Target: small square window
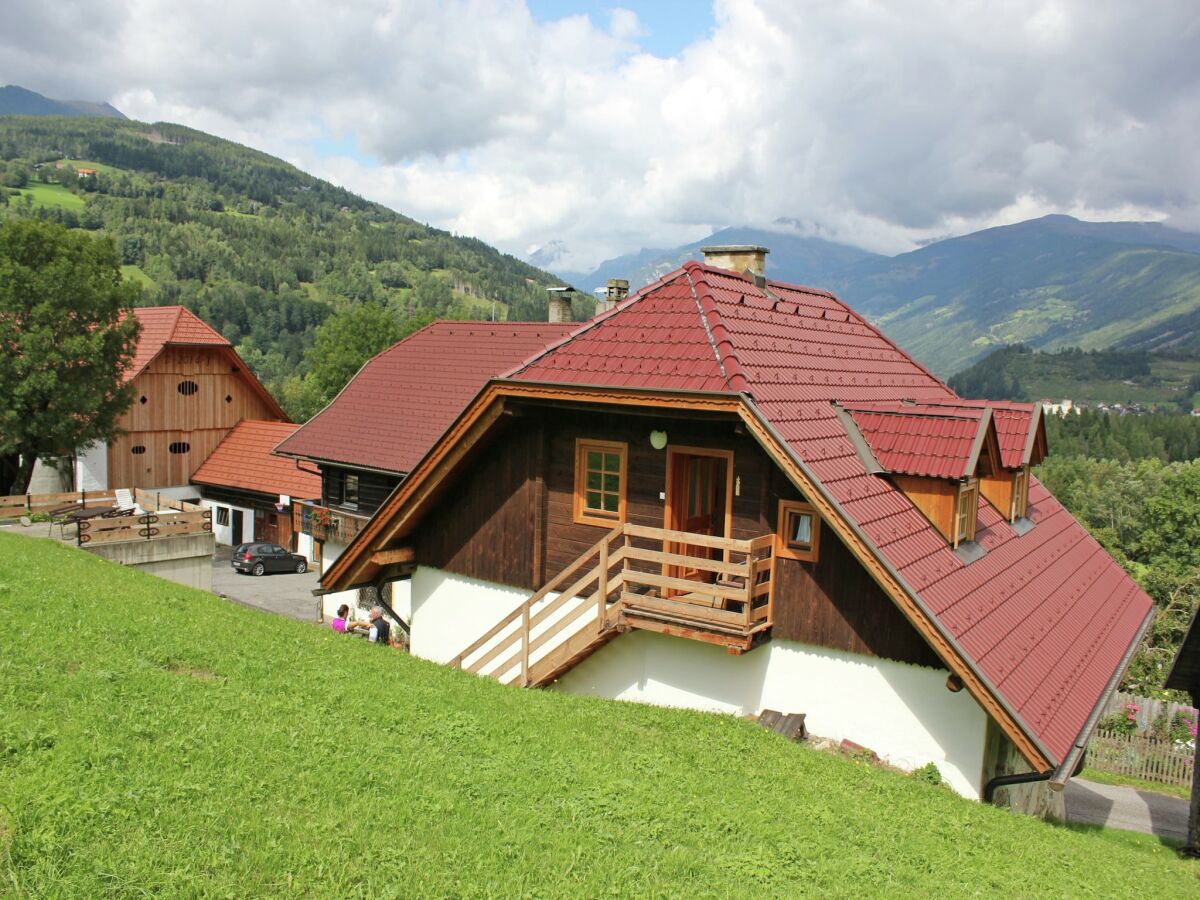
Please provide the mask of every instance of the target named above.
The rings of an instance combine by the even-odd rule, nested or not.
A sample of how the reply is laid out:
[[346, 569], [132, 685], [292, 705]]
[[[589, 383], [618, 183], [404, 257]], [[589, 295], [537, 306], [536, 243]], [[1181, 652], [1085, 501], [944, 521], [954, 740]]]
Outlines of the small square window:
[[576, 461], [574, 522], [612, 527], [624, 521], [627, 445], [623, 443], [581, 440], [576, 441]]
[[228, 507], [218, 506], [216, 509], [216, 524], [219, 526], [229, 527], [230, 511]]
[[820, 519], [815, 510], [810, 504], [800, 501], [780, 500], [778, 509], [776, 553], [782, 557], [804, 561], [817, 561], [818, 551], [820, 531]]

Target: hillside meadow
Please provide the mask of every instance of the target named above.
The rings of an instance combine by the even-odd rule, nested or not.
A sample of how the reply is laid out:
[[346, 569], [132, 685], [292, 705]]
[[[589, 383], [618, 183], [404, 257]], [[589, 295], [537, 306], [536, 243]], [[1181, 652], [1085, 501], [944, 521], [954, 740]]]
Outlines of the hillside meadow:
[[793, 744], [736, 718], [506, 688], [306, 624], [274, 617], [120, 567], [73, 548], [0, 532], [0, 815], [0, 895], [31, 896], [601, 896], [860, 895], [1185, 896], [1196, 894], [1200, 869], [1149, 837], [1066, 829], [963, 800], [937, 786]]

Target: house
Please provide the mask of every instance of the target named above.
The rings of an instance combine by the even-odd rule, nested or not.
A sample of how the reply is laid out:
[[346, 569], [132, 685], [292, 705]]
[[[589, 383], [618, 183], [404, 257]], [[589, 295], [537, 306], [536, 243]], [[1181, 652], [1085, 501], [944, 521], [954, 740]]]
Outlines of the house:
[[[1187, 692], [1190, 696], [1192, 705], [1200, 709], [1200, 611], [1196, 611], [1164, 684], [1165, 688]], [[1192, 855], [1200, 855], [1200, 740], [1194, 740], [1195, 763], [1193, 767], [1190, 812], [1189, 810], [1187, 848]]]
[[[327, 407], [277, 445], [276, 454], [308, 464], [320, 472], [321, 489], [314, 502], [298, 503], [297, 550], [323, 570], [328, 568], [467, 404], [488, 380], [570, 333], [576, 326], [571, 323], [474, 322], [435, 322], [370, 359]], [[369, 599], [353, 594], [326, 594], [323, 608], [331, 615], [342, 602], [369, 605]], [[407, 608], [402, 597], [395, 597], [397, 608]]]
[[298, 501], [310, 501], [321, 497], [321, 477], [315, 470], [304, 468], [297, 462], [279, 457], [272, 452], [276, 445], [292, 435], [301, 426], [286, 422], [243, 420], [234, 427], [193, 475], [191, 481], [200, 488], [202, 506], [212, 510], [213, 531], [218, 544], [231, 545], [253, 541], [275, 543], [294, 551], [297, 542], [293, 526], [293, 506]]
[[182, 306], [138, 308], [133, 311], [142, 328], [131, 367], [126, 371], [125, 381], [135, 386], [134, 402], [117, 424], [125, 432], [109, 444], [96, 444], [77, 451], [74, 467], [74, 490], [106, 490], [110, 488], [135, 488], [158, 491], [179, 498], [195, 497], [196, 490], [190, 484], [193, 474], [238, 422], [247, 419], [287, 422], [288, 417], [237, 354], [228, 340]]
[[323, 591], [411, 585], [411, 652], [514, 684], [745, 715], [768, 708], [806, 714], [811, 733], [865, 745], [903, 769], [934, 763], [948, 783], [964, 796], [1001, 799], [1026, 809], [1044, 809], [1075, 770], [1107, 697], [1114, 691], [1151, 616], [1152, 602], [1028, 470], [1046, 452], [1042, 417], [1034, 405], [964, 401], [832, 294], [766, 279], [764, 248], [709, 248], [705, 264], [689, 262], [485, 384], [322, 577]]

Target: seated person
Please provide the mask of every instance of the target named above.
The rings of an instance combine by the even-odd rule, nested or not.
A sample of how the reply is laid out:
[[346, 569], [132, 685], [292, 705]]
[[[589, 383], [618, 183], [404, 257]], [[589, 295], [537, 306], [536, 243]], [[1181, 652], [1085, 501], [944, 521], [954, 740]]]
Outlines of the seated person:
[[347, 604], [341, 604], [337, 611], [337, 617], [331, 621], [331, 627], [335, 632], [342, 633], [349, 633], [356, 628], [369, 629], [370, 623], [365, 621], [348, 619], [349, 607]]

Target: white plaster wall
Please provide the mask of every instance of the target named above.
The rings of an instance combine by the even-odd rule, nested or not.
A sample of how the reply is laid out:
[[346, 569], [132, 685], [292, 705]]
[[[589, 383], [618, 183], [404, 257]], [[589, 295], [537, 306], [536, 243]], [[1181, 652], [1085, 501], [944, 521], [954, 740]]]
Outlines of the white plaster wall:
[[311, 565], [313, 559], [314, 540], [311, 535], [301, 532], [295, 532], [297, 547], [296, 552], [306, 558]]
[[[212, 528], [217, 544], [230, 546], [253, 541], [254, 513], [252, 509], [239, 507], [202, 497], [200, 504], [212, 511]], [[234, 510], [239, 510], [243, 513], [242, 532], [241, 536], [233, 534]], [[228, 510], [228, 525], [219, 525], [217, 509], [222, 507]]]
[[88, 491], [95, 490], [107, 490], [109, 486], [107, 482], [107, 464], [108, 448], [105, 443], [99, 442], [90, 445], [77, 451], [76, 458], [76, 489]]
[[806, 725], [812, 734], [837, 740], [848, 739], [876, 751], [886, 762], [909, 771], [933, 761], [949, 784], [964, 797], [980, 798], [988, 717], [968, 693], [947, 691], [944, 672], [898, 662], [776, 639], [742, 656], [732, 656], [720, 647], [637, 630], [614, 640], [562, 677], [556, 687], [575, 693], [745, 715], [768, 709], [807, 714]]
[[[730, 655], [722, 647], [636, 630], [617, 638], [563, 676], [556, 686], [572, 693], [741, 715], [756, 714], [765, 709], [807, 713], [806, 725], [813, 734], [837, 740], [848, 739], [871, 749], [892, 765], [909, 770], [934, 762], [948, 783], [962, 796], [980, 798], [987, 729], [987, 715], [967, 692], [951, 693], [945, 687], [945, 673], [932, 669], [777, 639], [741, 656]], [[447, 663], [528, 598], [530, 592], [419, 566], [412, 578], [412, 653], [436, 661]]]

